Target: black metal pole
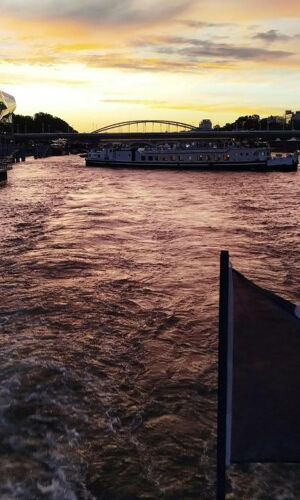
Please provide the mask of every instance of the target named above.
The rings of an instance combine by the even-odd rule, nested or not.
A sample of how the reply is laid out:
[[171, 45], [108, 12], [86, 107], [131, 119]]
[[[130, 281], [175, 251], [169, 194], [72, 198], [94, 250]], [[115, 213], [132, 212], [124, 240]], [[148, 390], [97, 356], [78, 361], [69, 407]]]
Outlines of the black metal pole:
[[218, 360], [218, 405], [217, 428], [217, 477], [216, 500], [225, 500], [226, 490], [226, 409], [227, 387], [227, 361], [228, 339], [228, 299], [229, 277], [229, 255], [228, 251], [221, 251], [220, 260], [220, 284], [219, 307], [219, 337]]

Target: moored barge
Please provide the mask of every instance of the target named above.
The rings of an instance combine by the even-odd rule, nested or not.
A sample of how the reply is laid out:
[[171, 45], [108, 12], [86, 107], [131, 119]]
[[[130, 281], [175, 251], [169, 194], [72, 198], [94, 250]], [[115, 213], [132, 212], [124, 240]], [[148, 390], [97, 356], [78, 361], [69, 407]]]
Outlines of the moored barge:
[[272, 155], [270, 149], [265, 146], [257, 146], [255, 147], [234, 145], [222, 146], [213, 145], [208, 147], [181, 146], [169, 145], [151, 147], [135, 148], [123, 146], [114, 147], [107, 146], [100, 150], [94, 149], [89, 152], [86, 158], [86, 166], [123, 167], [146, 168], [168, 168], [210, 170], [224, 170], [237, 171], [244, 170], [267, 171], [296, 171], [298, 166], [298, 153]]

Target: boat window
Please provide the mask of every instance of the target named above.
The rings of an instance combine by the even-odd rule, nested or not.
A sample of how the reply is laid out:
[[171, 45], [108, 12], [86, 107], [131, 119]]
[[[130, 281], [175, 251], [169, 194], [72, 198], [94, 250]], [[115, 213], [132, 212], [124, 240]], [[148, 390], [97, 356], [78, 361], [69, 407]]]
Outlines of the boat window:
[[220, 161], [221, 157], [220, 159], [220, 155], [215, 155], [215, 159], [216, 161]]
[[152, 161], [153, 159], [153, 157], [152, 156], [148, 156], [148, 161]]
[[229, 161], [230, 159], [230, 158], [229, 154], [224, 154], [224, 159], [225, 161]]
[[158, 161], [158, 156], [155, 156], [155, 161]]
[[179, 155], [179, 161], [184, 161], [184, 156], [183, 155]]
[[191, 161], [192, 161], [193, 157], [190, 155], [189, 154], [188, 160]]
[[202, 161], [203, 160], [203, 156], [202, 155], [198, 155], [198, 159], [197, 157], [198, 161]]
[[207, 155], [207, 160], [210, 161], [211, 159], [210, 155]]
[[165, 156], [163, 157], [164, 161], [168, 161], [168, 156]]
[[172, 161], [176, 161], [176, 156], [174, 155], [172, 155], [171, 158]]
[[141, 160], [144, 161], [145, 161], [145, 156], [141, 156]]

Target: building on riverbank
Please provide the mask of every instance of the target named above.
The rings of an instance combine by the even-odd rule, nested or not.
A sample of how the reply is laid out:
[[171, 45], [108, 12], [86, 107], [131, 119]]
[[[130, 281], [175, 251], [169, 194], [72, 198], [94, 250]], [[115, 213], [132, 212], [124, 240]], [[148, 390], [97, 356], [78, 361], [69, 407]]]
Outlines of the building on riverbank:
[[3, 123], [12, 123], [12, 115], [16, 108], [16, 102], [14, 97], [0, 90], [0, 122]]

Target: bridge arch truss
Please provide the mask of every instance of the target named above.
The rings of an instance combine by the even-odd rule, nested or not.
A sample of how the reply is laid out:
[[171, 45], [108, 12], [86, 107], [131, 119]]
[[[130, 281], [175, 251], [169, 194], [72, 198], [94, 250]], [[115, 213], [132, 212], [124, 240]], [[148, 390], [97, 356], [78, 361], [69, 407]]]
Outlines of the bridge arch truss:
[[185, 130], [185, 131], [194, 130], [198, 128], [193, 125], [181, 122], [165, 120], [134, 120], [132, 121], [127, 121], [111, 124], [98, 129], [92, 133], [101, 133], [108, 132], [115, 129], [126, 127], [128, 127], [130, 132], [130, 128], [135, 126], [138, 128], [141, 124], [144, 128], [144, 133], [147, 125], [151, 125], [153, 130], [155, 125], [159, 125], [161, 127], [164, 125], [170, 129], [170, 127], [176, 127], [178, 131], [179, 128]]

